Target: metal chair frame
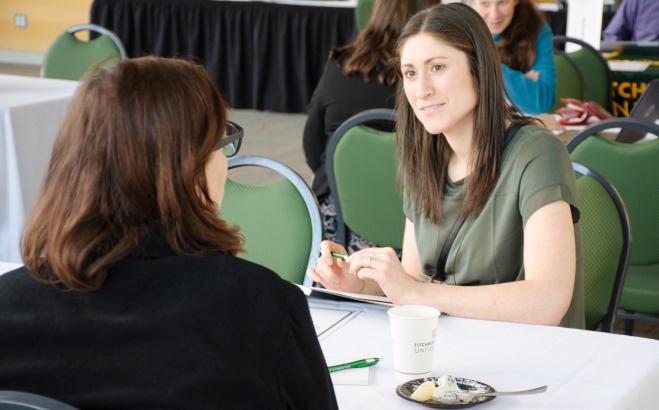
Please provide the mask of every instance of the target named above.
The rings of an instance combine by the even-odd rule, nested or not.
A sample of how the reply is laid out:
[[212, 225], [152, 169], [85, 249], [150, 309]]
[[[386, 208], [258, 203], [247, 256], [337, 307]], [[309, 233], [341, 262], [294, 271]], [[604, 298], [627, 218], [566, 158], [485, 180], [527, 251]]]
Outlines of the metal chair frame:
[[66, 30], [69, 34], [74, 34], [79, 31], [89, 30], [92, 33], [97, 33], [109, 37], [114, 43], [116, 45], [122, 60], [126, 59], [127, 55], [125, 47], [122, 42], [116, 34], [112, 31], [101, 26], [94, 24], [87, 23], [89, 24], [82, 24], [73, 26]]
[[[659, 126], [638, 118], [610, 118], [592, 124], [574, 135], [566, 145], [568, 152], [572, 153], [578, 145], [589, 137], [601, 131], [613, 128], [626, 128], [633, 129], [653, 134], [659, 137]], [[629, 335], [633, 335], [633, 324], [634, 320], [638, 320], [649, 321], [659, 323], [659, 315], [655, 315], [650, 313], [626, 311], [620, 308], [616, 314], [618, 318], [625, 320], [625, 334]], [[619, 144], [627, 145], [627, 143], [621, 142], [615, 142]], [[631, 262], [631, 252], [629, 259]]]
[[600, 174], [583, 164], [572, 161], [572, 166], [575, 171], [583, 176], [590, 177], [596, 180], [606, 191], [615, 205], [619, 217], [622, 230], [622, 246], [619, 258], [614, 282], [607, 312], [601, 323], [601, 330], [612, 334], [616, 316], [620, 316], [617, 312], [624, 282], [626, 276], [627, 268], [631, 251], [631, 226], [628, 214], [623, 201], [619, 194], [611, 184]]
[[634, 129], [659, 136], [659, 126], [656, 125], [642, 119], [624, 118], [608, 118], [594, 123], [573, 135], [566, 145], [568, 152], [572, 152], [576, 147], [578, 145], [587, 138], [592, 135], [604, 130], [620, 127]]
[[2, 390], [0, 393], [0, 409], [5, 410], [78, 410], [77, 408], [57, 400], [43, 396], [31, 393], [14, 391]]
[[[228, 166], [229, 170], [247, 166], [256, 166], [265, 168], [276, 172], [289, 181], [296, 189], [303, 199], [310, 219], [312, 231], [310, 251], [307, 268], [314, 266], [319, 255], [323, 229], [322, 220], [317, 199], [311, 189], [300, 175], [287, 166], [273, 159], [265, 157], [253, 155], [240, 155], [228, 158]], [[312, 286], [312, 281], [305, 273], [303, 285], [308, 287]]]

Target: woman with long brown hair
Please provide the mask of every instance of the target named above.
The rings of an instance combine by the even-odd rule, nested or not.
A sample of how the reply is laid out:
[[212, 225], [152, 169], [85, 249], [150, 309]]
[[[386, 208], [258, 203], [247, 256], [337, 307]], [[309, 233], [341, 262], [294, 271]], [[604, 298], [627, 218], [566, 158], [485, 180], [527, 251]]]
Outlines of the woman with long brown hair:
[[331, 252], [346, 252], [340, 245], [327, 241], [321, 244], [322, 254], [315, 268], [307, 270], [310, 277], [326, 287], [355, 293], [386, 294], [393, 303], [433, 306], [446, 314], [471, 318], [583, 328], [585, 320], [575, 175], [565, 146], [553, 134], [509, 105], [504, 98], [499, 58], [487, 26], [474, 10], [464, 4], [453, 3], [437, 6], [418, 13], [406, 25], [397, 44], [396, 63], [401, 79], [398, 96], [397, 142], [399, 178], [403, 188], [406, 222], [401, 262], [391, 248], [370, 248], [353, 253], [346, 262], [332, 257]]
[[556, 92], [556, 73], [553, 54], [553, 33], [533, 0], [470, 0], [472, 6], [484, 19], [497, 46], [500, 58], [504, 84], [511, 101], [525, 114], [534, 115], [548, 112], [554, 104]]
[[0, 386], [4, 389], [25, 391], [52, 397], [82, 408], [116, 407], [121, 408], [337, 408], [332, 386], [303, 293], [270, 270], [235, 257], [243, 248], [237, 227], [227, 225], [219, 216], [227, 173], [227, 157], [238, 153], [243, 129], [227, 121], [226, 104], [202, 67], [177, 59], [142, 57], [95, 70], [82, 81], [57, 137], [45, 182], [25, 228], [22, 244], [24, 267], [0, 276]]

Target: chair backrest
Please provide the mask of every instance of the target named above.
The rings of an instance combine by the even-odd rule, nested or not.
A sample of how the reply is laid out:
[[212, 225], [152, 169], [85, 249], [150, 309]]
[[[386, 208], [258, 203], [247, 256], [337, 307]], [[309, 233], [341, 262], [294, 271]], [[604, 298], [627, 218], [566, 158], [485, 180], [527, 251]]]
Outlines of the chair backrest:
[[43, 396], [30, 393], [13, 391], [0, 391], [0, 409], [5, 410], [77, 410], [77, 408], [56, 400]]
[[[570, 37], [562, 36], [554, 36], [553, 40], [554, 44], [555, 53], [562, 54], [572, 60], [578, 68], [581, 73], [584, 80], [585, 88], [585, 95], [580, 99], [589, 101], [591, 100], [596, 102], [607, 110], [611, 111], [611, 93], [612, 73], [607, 63], [598, 50], [582, 40]], [[561, 50], [565, 44], [572, 44], [578, 46], [579, 50], [564, 52]], [[557, 85], [563, 77], [559, 77], [557, 72]]]
[[584, 100], [586, 94], [585, 89], [585, 81], [581, 72], [574, 61], [564, 53], [554, 54], [554, 61], [556, 69], [556, 99], [554, 105], [550, 111], [550, 113], [563, 106], [561, 98], [572, 98], [580, 100]]
[[238, 255], [247, 260], [266, 266], [290, 282], [310, 286], [312, 281], [306, 276], [306, 269], [314, 265], [319, 254], [322, 237], [322, 220], [317, 200], [311, 189], [297, 173], [285, 165], [273, 159], [250, 155], [243, 155], [228, 158], [229, 170], [247, 166], [260, 167], [261, 171], [272, 170], [284, 178], [262, 185], [257, 185], [238, 182], [229, 174], [219, 216], [230, 224], [240, 225], [240, 232], [244, 236], [246, 253]]
[[367, 25], [371, 15], [373, 6], [376, 0], [358, 0], [355, 9], [355, 19], [357, 30], [360, 31]]
[[577, 175], [577, 187], [583, 250], [586, 328], [594, 331], [601, 323], [601, 331], [612, 332], [628, 264], [631, 244], [631, 234], [628, 214], [622, 200], [614, 187], [599, 174], [582, 164], [573, 162], [573, 167]]
[[[82, 24], [70, 28], [60, 35], [50, 46], [45, 53], [42, 68], [41, 77], [71, 80], [79, 80], [90, 67], [98, 64], [115, 62], [126, 58], [126, 52], [122, 42], [115, 33], [98, 25], [90, 24]], [[81, 41], [74, 34], [80, 31], [90, 31], [90, 41]], [[93, 38], [97, 33], [98, 37]]]
[[330, 191], [336, 207], [337, 227], [337, 240], [344, 246], [348, 244], [347, 229], [381, 246], [388, 246], [398, 249], [402, 248], [402, 242], [405, 220], [402, 197], [396, 185], [395, 133], [380, 131], [364, 124], [376, 121], [395, 122], [396, 116], [395, 111], [388, 109], [370, 109], [357, 114], [347, 120], [335, 131], [328, 144], [326, 165]]
[[639, 120], [626, 118], [613, 118], [598, 122], [577, 133], [567, 145], [572, 160], [585, 164], [605, 177], [617, 190], [624, 201], [628, 211], [633, 235], [633, 245], [630, 257], [627, 276], [623, 289], [620, 307], [629, 310], [659, 314], [659, 223], [657, 223], [657, 206], [659, 202], [659, 138], [631, 144], [612, 141], [595, 134], [606, 129], [632, 127], [659, 136], [659, 126]]

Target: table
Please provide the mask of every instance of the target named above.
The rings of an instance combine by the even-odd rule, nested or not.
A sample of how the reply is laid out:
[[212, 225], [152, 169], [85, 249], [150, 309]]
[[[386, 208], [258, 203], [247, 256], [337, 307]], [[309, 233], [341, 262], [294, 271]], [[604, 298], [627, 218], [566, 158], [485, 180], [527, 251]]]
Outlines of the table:
[[21, 262], [19, 246], [19, 242], [26, 213], [34, 203], [47, 169], [56, 132], [63, 119], [69, 102], [78, 82], [7, 75], [0, 75], [0, 261], [11, 262]]
[[279, 112], [304, 112], [319, 79], [331, 48], [349, 43], [355, 35], [354, 7], [330, 7], [242, 1], [183, 0], [95, 0], [91, 8], [90, 21], [114, 31], [124, 43], [128, 55], [132, 57], [150, 54], [168, 57], [189, 57], [204, 64], [232, 108], [249, 108]]
[[[546, 326], [466, 319], [442, 315], [439, 319], [433, 369], [434, 377], [445, 374], [477, 380], [488, 384], [500, 391], [538, 387], [545, 384], [549, 386], [546, 393], [536, 395], [498, 397], [488, 404], [483, 404], [482, 409], [653, 409], [657, 407], [654, 389], [659, 381], [659, 341], [644, 338]], [[362, 312], [320, 341], [325, 357], [346, 355], [349, 351], [355, 358], [380, 357], [385, 359], [370, 369], [369, 386], [334, 385], [340, 409], [423, 409], [418, 405], [396, 396], [395, 389], [399, 383], [394, 375], [387, 308], [358, 303], [317, 301], [310, 298], [310, 305], [333, 303], [337, 306], [359, 306]]]

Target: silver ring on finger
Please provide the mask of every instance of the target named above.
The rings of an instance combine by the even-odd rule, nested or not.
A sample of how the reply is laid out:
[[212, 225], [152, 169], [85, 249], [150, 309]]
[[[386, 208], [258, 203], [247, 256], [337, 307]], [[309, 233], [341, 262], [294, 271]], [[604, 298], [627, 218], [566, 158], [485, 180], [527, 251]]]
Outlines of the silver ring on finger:
[[371, 267], [371, 262], [372, 258], [369, 254], [368, 258], [367, 267], [368, 268], [370, 269]]

